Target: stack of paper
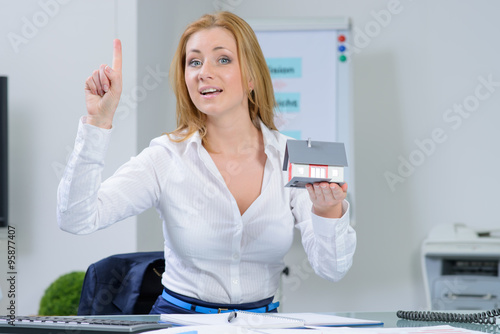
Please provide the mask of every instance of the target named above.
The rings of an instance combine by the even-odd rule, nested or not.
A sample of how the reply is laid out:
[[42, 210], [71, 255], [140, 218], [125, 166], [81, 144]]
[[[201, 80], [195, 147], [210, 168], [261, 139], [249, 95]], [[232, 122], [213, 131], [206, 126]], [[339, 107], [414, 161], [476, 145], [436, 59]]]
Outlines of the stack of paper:
[[255, 313], [238, 311], [236, 317], [229, 322], [228, 317], [229, 313], [213, 314], [161, 314], [161, 321], [178, 325], [232, 325], [240, 327], [253, 328], [295, 328], [307, 326], [350, 326], [373, 325], [382, 325], [383, 323], [379, 321], [357, 319], [317, 313]]
[[237, 311], [235, 316], [230, 322], [228, 319], [229, 313], [211, 314], [162, 314], [160, 320], [164, 322], [180, 325], [229, 325], [248, 328], [290, 328], [303, 327], [305, 323], [302, 319], [294, 317], [279, 316], [269, 313], [256, 313], [241, 311]]
[[156, 331], [151, 331], [147, 334], [331, 334], [407, 334], [471, 334], [478, 334], [482, 332], [453, 327], [448, 325], [419, 327], [379, 328], [356, 327], [352, 328], [346, 327], [327, 327], [315, 328], [293, 329], [253, 329], [228, 325], [218, 326], [203, 325], [205, 326], [189, 326], [163, 329]]
[[366, 320], [353, 318], [343, 317], [332, 315], [317, 313], [279, 313], [279, 316], [302, 319], [304, 322], [305, 326], [352, 326], [375, 325], [383, 325], [382, 321], [374, 320]]

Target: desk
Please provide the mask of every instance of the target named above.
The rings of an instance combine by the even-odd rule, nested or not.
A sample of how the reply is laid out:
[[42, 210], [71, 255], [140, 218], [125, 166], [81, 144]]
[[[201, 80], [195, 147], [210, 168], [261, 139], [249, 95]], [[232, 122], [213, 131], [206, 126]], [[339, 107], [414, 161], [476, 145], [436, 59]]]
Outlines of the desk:
[[[411, 321], [398, 318], [395, 311], [393, 312], [320, 312], [323, 313], [352, 318], [372, 320], [379, 320], [385, 324], [382, 326], [366, 326], [369, 327], [383, 327], [387, 328], [408, 327], [417, 327], [443, 325], [446, 324], [456, 327], [482, 331], [486, 333], [496, 333], [500, 334], [500, 325], [495, 328], [487, 328], [488, 326], [477, 324], [446, 323], [440, 322]], [[105, 316], [105, 318], [112, 319], [125, 319], [143, 321], [159, 320], [159, 315], [133, 315], [129, 316]], [[490, 331], [483, 331], [486, 329]]]
[[[493, 325], [468, 324], [454, 323], [434, 322], [414, 321], [399, 319], [396, 314], [396, 312], [327, 312], [331, 314], [344, 317], [372, 320], [378, 320], [384, 323], [383, 327], [387, 328], [408, 327], [417, 327], [443, 325], [446, 324], [456, 327], [488, 333], [493, 333], [500, 334], [500, 325], [491, 326]], [[92, 318], [125, 320], [144, 321], [158, 321], [160, 317], [159, 315], [130, 315], [128, 316], [120, 315], [114, 316], [92, 316]], [[0, 327], [0, 333], [26, 333], [28, 332], [13, 331], [9, 331], [9, 328], [4, 327]], [[382, 327], [380, 326], [365, 326], [367, 328]], [[43, 333], [43, 331], [38, 332], [30, 331], [31, 333]], [[77, 333], [74, 331], [69, 331], [66, 333]]]

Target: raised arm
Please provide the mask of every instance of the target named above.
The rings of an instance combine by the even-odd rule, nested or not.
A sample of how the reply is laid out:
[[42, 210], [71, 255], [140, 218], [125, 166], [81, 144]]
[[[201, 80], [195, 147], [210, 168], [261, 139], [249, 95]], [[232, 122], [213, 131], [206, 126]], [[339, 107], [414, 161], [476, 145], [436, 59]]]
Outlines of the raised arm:
[[[129, 198], [124, 199], [123, 192], [119, 187], [105, 187], [101, 185], [104, 160], [111, 134], [112, 120], [119, 102], [122, 89], [122, 49], [120, 40], [115, 39], [113, 43], [113, 56], [112, 67], [103, 64], [85, 80], [85, 96], [87, 111], [87, 116], [80, 121], [73, 151], [69, 159], [58, 189], [57, 216], [59, 225], [63, 230], [74, 233], [88, 233], [104, 227], [129, 215], [134, 214], [123, 209], [132, 207], [125, 202]], [[137, 182], [138, 178], [133, 178], [133, 182]], [[129, 186], [134, 189], [138, 186]]]

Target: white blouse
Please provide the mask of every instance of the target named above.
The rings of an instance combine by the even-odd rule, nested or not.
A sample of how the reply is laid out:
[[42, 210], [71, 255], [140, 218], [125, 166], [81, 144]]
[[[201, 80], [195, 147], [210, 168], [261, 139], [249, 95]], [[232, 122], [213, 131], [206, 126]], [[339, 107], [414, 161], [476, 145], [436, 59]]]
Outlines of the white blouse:
[[58, 189], [57, 218], [61, 229], [76, 234], [91, 233], [131, 216], [136, 215], [151, 207], [155, 207], [163, 221], [164, 247], [166, 265], [162, 280], [163, 285], [174, 292], [213, 303], [237, 304], [257, 301], [273, 296], [277, 290], [284, 265], [283, 258], [291, 247], [294, 227], [300, 230], [304, 247], [311, 265], [319, 276], [334, 281], [341, 279], [351, 266], [356, 244], [356, 233], [349, 224], [349, 203], [343, 202], [343, 216], [338, 219], [329, 219], [316, 216], [311, 212], [312, 204], [305, 189], [285, 188], [287, 173], [282, 170], [284, 153], [287, 137], [276, 131], [271, 131], [261, 123], [263, 138], [267, 157], [261, 194], [242, 215], [220, 172], [203, 146], [198, 133], [180, 143], [172, 142], [166, 135], [153, 139], [150, 146], [119, 168], [114, 175], [102, 182], [101, 177], [105, 156], [112, 131], [85, 124], [84, 116], [79, 125], [75, 146]]

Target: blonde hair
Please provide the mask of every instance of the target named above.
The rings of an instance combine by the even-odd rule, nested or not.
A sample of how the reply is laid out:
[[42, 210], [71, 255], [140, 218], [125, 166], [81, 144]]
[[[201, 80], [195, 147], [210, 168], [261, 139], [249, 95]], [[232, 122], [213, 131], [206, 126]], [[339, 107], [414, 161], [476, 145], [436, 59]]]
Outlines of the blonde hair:
[[[255, 127], [260, 129], [260, 119], [269, 129], [276, 130], [274, 122], [274, 109], [276, 104], [269, 70], [254, 31], [244, 20], [232, 13], [224, 11], [213, 14], [206, 14], [188, 26], [181, 37], [175, 54], [170, 67], [170, 80], [177, 100], [176, 107], [177, 129], [168, 134], [172, 140], [179, 142], [184, 141], [198, 130], [203, 141], [206, 134], [206, 115], [199, 111], [190, 98], [185, 82], [186, 44], [190, 37], [195, 33], [201, 30], [218, 27], [226, 29], [231, 32], [236, 41], [243, 85], [247, 92], [250, 117]], [[253, 89], [248, 88], [248, 81], [252, 81]]]

